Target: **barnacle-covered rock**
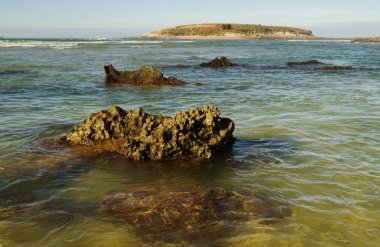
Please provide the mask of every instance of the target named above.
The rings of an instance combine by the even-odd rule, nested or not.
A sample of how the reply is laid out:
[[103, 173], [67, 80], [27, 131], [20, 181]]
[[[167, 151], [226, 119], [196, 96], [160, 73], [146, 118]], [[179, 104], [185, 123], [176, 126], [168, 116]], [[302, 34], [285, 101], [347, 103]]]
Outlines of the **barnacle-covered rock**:
[[134, 71], [118, 71], [114, 68], [112, 64], [104, 66], [105, 72], [105, 82], [108, 84], [123, 84], [146, 85], [183, 85], [187, 83], [171, 76], [167, 78], [163, 76], [163, 75], [157, 68], [153, 67], [147, 67], [141, 66], [138, 70]]
[[177, 112], [174, 117], [148, 114], [141, 107], [134, 111], [128, 110], [126, 111], [116, 106], [112, 107], [111, 110], [105, 110], [92, 114], [85, 120], [81, 126], [74, 127], [63, 139], [70, 145], [75, 145], [94, 146], [96, 150], [115, 151], [135, 160], [153, 160], [172, 159], [195, 158], [207, 159], [212, 157], [219, 151], [233, 142], [234, 122], [230, 119], [220, 117], [220, 111], [216, 107], [208, 105], [202, 108], [197, 108], [189, 110], [185, 112]]
[[200, 66], [205, 67], [211, 67], [215, 68], [220, 67], [228, 67], [233, 65], [228, 59], [227, 57], [216, 57], [216, 58], [209, 62], [200, 64]]

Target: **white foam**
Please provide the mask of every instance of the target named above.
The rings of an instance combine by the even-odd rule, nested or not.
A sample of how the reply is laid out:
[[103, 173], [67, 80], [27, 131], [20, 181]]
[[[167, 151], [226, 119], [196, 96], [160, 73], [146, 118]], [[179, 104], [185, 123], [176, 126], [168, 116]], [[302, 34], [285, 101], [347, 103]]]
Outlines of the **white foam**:
[[24, 48], [32, 47], [51, 48], [60, 49], [64, 49], [76, 47], [79, 45], [78, 42], [72, 42], [52, 41], [46, 41], [26, 40], [20, 40], [16, 41], [2, 40], [4, 41], [0, 41], [0, 47], [4, 48], [19, 47], [26, 47]]
[[176, 43], [192, 43], [195, 41], [191, 40], [178, 40], [176, 41], [171, 41], [169, 42]]
[[140, 40], [142, 41], [138, 40], [125, 40], [127, 41], [122, 41], [119, 43], [124, 44], [152, 44], [163, 43], [163, 41], [152, 41]]
[[344, 43], [351, 42], [351, 40], [337, 40], [331, 39], [333, 40], [326, 40], [322, 39], [320, 40], [286, 40], [289, 42], [342, 42]]
[[88, 45], [95, 44], [103, 44], [107, 42], [105, 41], [55, 41], [23, 40], [0, 40], [0, 48], [10, 48], [14, 47], [33, 48], [42, 48], [61, 49], [79, 48], [82, 45], [90, 44]]

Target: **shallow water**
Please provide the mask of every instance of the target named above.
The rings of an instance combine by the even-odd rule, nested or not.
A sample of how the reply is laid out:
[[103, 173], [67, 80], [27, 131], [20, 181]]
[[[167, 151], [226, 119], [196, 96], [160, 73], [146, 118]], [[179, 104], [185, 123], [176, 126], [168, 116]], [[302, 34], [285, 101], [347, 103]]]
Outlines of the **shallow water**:
[[[99, 212], [95, 201], [110, 190], [197, 191], [216, 189], [259, 192], [265, 194], [271, 201], [290, 208], [293, 214], [270, 225], [258, 223], [255, 219], [233, 227], [229, 233], [212, 239], [206, 236], [191, 243], [195, 245], [244, 246], [378, 246], [380, 241], [380, 44], [361, 44], [342, 42], [236, 41], [201, 41], [69, 40], [0, 40], [0, 246], [94, 246], [189, 245], [180, 239], [174, 242], [158, 241], [150, 242], [139, 235], [134, 227], [115, 217]], [[236, 127], [235, 135], [238, 139], [231, 151], [214, 160], [198, 162], [142, 163], [128, 161], [118, 155], [100, 155], [96, 157], [71, 151], [61, 147], [50, 147], [46, 142], [62, 135], [92, 112], [118, 105], [126, 109], [142, 106], [147, 112], [172, 115], [177, 111], [205, 105], [214, 104], [220, 108], [222, 115], [234, 119]], [[166, 75], [173, 75], [192, 84], [184, 87], [105, 87], [103, 83], [103, 65], [109, 63], [120, 69], [135, 69], [140, 65], [156, 65]], [[317, 59], [328, 64], [354, 66], [352, 71], [320, 71], [309, 68], [286, 68], [285, 63], [289, 61], [303, 61]], [[237, 66], [225, 69], [213, 69], [201, 68], [196, 65], [220, 55], [227, 55]], [[195, 86], [199, 82], [205, 86]]]

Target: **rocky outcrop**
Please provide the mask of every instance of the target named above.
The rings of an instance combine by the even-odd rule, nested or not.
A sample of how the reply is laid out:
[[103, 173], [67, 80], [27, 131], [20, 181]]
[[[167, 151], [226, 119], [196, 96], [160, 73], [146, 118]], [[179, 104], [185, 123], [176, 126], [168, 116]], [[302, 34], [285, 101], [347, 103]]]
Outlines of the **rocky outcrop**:
[[224, 57], [217, 57], [211, 61], [209, 62], [200, 64], [201, 67], [211, 67], [215, 68], [220, 67], [227, 67], [232, 66], [232, 63], [227, 59], [229, 58], [222, 56]]
[[154, 67], [147, 67], [141, 66], [138, 70], [134, 71], [118, 71], [114, 68], [112, 64], [104, 66], [105, 72], [105, 82], [108, 84], [124, 84], [147, 85], [182, 85], [186, 84], [185, 82], [170, 76], [168, 78], [164, 77], [162, 73], [158, 69]]
[[159, 234], [161, 237], [163, 233], [171, 232], [193, 233], [199, 232], [207, 235], [212, 234], [226, 226], [230, 226], [237, 223], [241, 223], [253, 218], [265, 219], [269, 218], [274, 219], [291, 215], [289, 209], [270, 202], [261, 196], [255, 195], [245, 195], [233, 192], [210, 190], [205, 192], [158, 192], [151, 191], [129, 192], [113, 192], [104, 195], [101, 200], [102, 209], [110, 212], [118, 217], [126, 220], [126, 222], [140, 230], [143, 235], [150, 234]]
[[148, 39], [152, 38], [167, 39], [196, 39], [203, 40], [207, 39], [212, 40], [261, 39], [315, 39], [315, 37], [310, 30], [290, 27], [278, 26], [269, 26], [250, 24], [222, 23], [208, 23], [206, 24], [199, 24], [185, 25], [167, 28], [158, 31], [154, 31], [137, 38]]
[[298, 66], [313, 65], [318, 65], [325, 64], [317, 60], [308, 60], [310, 61], [296, 62], [287, 62], [286, 65], [289, 66]]
[[220, 117], [220, 112], [215, 106], [208, 106], [192, 109], [185, 112], [177, 112], [174, 117], [148, 114], [141, 107], [134, 111], [129, 110], [125, 111], [119, 107], [115, 106], [109, 110], [105, 110], [92, 114], [84, 121], [82, 125], [73, 128], [63, 140], [71, 146], [89, 146], [96, 150], [117, 152], [124, 155], [128, 158], [136, 160], [152, 160], [173, 159], [194, 158], [207, 159], [213, 157], [218, 152], [233, 142], [234, 122], [230, 119]]
[[310, 61], [298, 62], [289, 62], [285, 65], [290, 66], [316, 66], [315, 69], [322, 70], [351, 70], [353, 69], [352, 66], [320, 66], [325, 64], [317, 60], [308, 60]]
[[324, 67], [320, 67], [317, 69], [322, 70], [353, 70], [353, 67], [351, 66], [322, 66]]
[[380, 37], [369, 37], [365, 38], [355, 38], [350, 41], [352, 42], [358, 42], [369, 43], [380, 42]]

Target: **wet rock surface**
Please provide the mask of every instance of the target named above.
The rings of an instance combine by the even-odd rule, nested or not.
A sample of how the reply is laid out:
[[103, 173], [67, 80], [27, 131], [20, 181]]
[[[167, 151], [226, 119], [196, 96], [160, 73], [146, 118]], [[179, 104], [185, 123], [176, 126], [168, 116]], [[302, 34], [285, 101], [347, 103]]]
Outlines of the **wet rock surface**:
[[274, 223], [277, 219], [282, 218], [291, 214], [288, 208], [270, 202], [262, 196], [256, 195], [245, 195], [233, 192], [210, 190], [205, 192], [157, 192], [151, 191], [129, 192], [114, 192], [105, 194], [101, 199], [102, 210], [107, 211], [116, 216], [123, 219], [129, 224], [138, 229], [143, 236], [152, 235], [161, 238], [167, 233], [176, 233], [176, 238], [193, 237], [197, 234], [202, 234], [208, 236], [216, 235], [237, 224], [241, 224], [252, 219], [259, 219], [264, 224]]
[[353, 67], [351, 66], [322, 66], [324, 67], [320, 67], [317, 69], [322, 70], [353, 70]]
[[321, 70], [351, 70], [353, 69], [352, 66], [342, 66], [326, 65], [323, 63], [317, 60], [308, 60], [310, 61], [298, 62], [289, 62], [285, 64], [290, 67], [295, 66], [315, 66], [312, 68], [316, 69]]
[[115, 106], [109, 110], [105, 110], [92, 114], [85, 120], [81, 126], [74, 127], [63, 140], [71, 146], [90, 146], [95, 150], [116, 152], [124, 155], [128, 158], [135, 160], [152, 160], [175, 159], [194, 158], [207, 159], [212, 157], [232, 143], [234, 139], [232, 134], [234, 130], [234, 122], [230, 119], [220, 117], [220, 111], [214, 106], [209, 105], [202, 108], [197, 108], [182, 112], [177, 112], [174, 117], [148, 114], [141, 107], [134, 111], [130, 110], [126, 111], [119, 107]]
[[309, 61], [295, 62], [287, 62], [286, 65], [289, 66], [300, 66], [315, 65], [320, 65], [325, 64], [317, 60], [307, 60]]
[[211, 67], [215, 68], [222, 67], [226, 67], [233, 66], [233, 64], [229, 61], [227, 57], [216, 57], [216, 58], [209, 62], [200, 64], [201, 67]]
[[105, 82], [108, 84], [123, 84], [146, 85], [183, 85], [187, 83], [176, 78], [171, 76], [165, 78], [162, 73], [158, 69], [154, 67], [147, 67], [141, 66], [138, 70], [134, 71], [118, 71], [114, 68], [112, 64], [104, 66], [105, 74]]

